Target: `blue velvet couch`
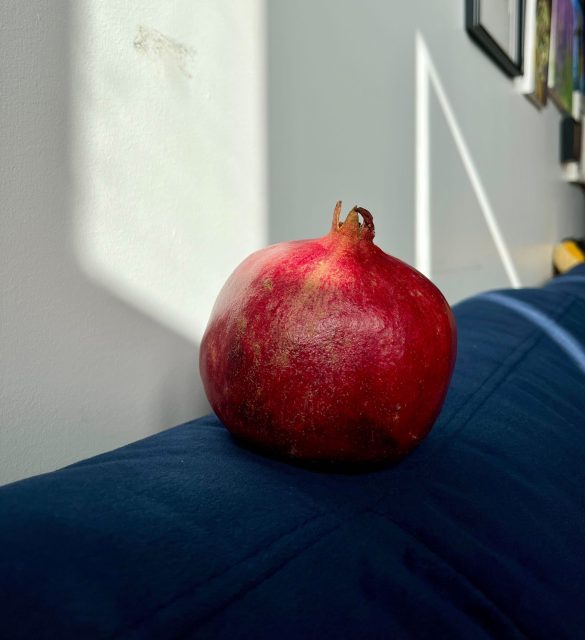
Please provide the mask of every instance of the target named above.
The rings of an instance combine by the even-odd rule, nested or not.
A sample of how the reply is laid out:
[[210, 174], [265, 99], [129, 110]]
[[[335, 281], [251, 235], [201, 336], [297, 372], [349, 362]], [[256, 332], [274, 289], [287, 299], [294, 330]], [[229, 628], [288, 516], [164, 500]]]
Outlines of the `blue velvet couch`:
[[540, 288], [489, 292], [455, 306], [460, 348], [448, 398], [432, 433], [414, 453], [393, 467], [361, 474], [322, 473], [273, 460], [238, 446], [214, 416], [205, 417], [67, 468], [0, 488], [0, 638], [63, 639], [126, 638], [334, 639], [585, 638], [585, 267], [580, 267]]

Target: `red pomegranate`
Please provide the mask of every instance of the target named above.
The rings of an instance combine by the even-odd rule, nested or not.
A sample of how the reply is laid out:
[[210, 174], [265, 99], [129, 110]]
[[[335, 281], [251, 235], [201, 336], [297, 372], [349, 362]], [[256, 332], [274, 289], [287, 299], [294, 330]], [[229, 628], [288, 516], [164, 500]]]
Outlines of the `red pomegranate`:
[[331, 231], [321, 238], [280, 243], [256, 252], [243, 261], [228, 279], [215, 304], [200, 348], [200, 371], [206, 393], [213, 410], [233, 435], [269, 453], [307, 462], [348, 464], [379, 463], [399, 458], [417, 446], [428, 433], [444, 401], [456, 354], [456, 329], [450, 307], [438, 289], [424, 275], [375, 246], [372, 214], [357, 206], [340, 222], [341, 202], [336, 203]]

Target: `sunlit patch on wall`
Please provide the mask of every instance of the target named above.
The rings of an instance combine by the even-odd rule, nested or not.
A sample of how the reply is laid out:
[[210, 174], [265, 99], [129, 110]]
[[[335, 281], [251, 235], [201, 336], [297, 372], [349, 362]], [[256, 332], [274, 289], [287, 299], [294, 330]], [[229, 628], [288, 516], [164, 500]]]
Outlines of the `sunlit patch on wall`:
[[199, 342], [214, 300], [226, 277], [246, 255], [266, 244], [265, 39], [262, 0], [188, 2], [159, 3], [138, 1], [90, 0], [72, 6], [75, 25], [71, 59], [73, 130], [71, 154], [75, 194], [74, 240], [78, 261], [88, 277], [148, 315], [195, 342]]

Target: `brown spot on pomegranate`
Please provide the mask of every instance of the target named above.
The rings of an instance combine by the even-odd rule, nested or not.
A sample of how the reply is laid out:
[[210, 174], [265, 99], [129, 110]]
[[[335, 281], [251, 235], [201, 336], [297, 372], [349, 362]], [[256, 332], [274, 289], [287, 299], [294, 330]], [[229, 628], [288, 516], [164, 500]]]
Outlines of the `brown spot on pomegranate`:
[[238, 317], [237, 322], [237, 328], [238, 332], [240, 335], [244, 333], [246, 329], [248, 322], [246, 318], [244, 317]]

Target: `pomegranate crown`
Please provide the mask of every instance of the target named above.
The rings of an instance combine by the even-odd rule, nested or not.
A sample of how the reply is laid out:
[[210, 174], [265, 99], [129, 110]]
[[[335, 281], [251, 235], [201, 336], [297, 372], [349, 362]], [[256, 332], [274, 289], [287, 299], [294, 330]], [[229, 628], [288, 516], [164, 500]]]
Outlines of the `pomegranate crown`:
[[[331, 234], [341, 234], [348, 238], [356, 240], [367, 240], [372, 241], [375, 235], [375, 229], [372, 214], [364, 208], [359, 206], [354, 206], [347, 215], [344, 222], [340, 221], [342, 202], [338, 200], [333, 213], [333, 218], [331, 230]], [[359, 216], [363, 218], [363, 223], [359, 221]]]

